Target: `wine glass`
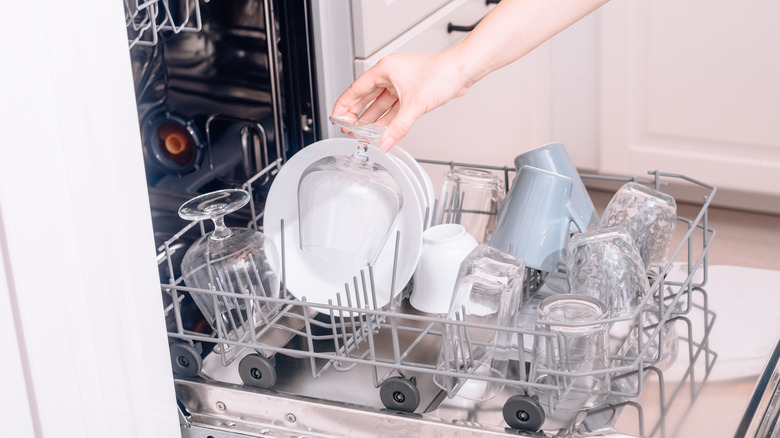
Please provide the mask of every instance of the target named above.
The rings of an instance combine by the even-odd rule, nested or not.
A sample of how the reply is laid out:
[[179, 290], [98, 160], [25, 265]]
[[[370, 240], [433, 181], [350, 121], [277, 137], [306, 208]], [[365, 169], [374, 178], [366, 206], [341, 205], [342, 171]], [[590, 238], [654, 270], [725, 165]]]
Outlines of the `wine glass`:
[[[249, 297], [279, 297], [280, 282], [273, 268], [280, 266], [278, 253], [273, 241], [258, 231], [246, 228], [232, 228], [225, 225], [224, 216], [241, 208], [248, 203], [250, 198], [248, 192], [238, 189], [226, 189], [205, 194], [194, 198], [183, 204], [179, 210], [180, 217], [189, 220], [200, 220], [211, 219], [216, 228], [193, 243], [184, 256], [181, 267], [185, 284], [189, 287], [244, 295], [248, 298], [196, 292], [190, 292], [193, 299], [220, 339], [242, 341], [252, 330], [265, 324], [278, 310], [278, 305]], [[227, 355], [226, 364], [231, 362], [241, 350], [222, 343], [214, 349]]]
[[356, 141], [356, 151], [352, 154], [325, 157], [309, 165], [302, 174], [298, 188], [298, 204], [300, 243], [301, 250], [325, 260], [361, 266], [374, 262], [384, 246], [395, 224], [402, 206], [403, 199], [400, 185], [386, 168], [369, 160], [369, 148], [376, 145], [385, 127], [378, 125], [347, 121], [339, 118], [331, 117], [332, 122], [350, 130]]

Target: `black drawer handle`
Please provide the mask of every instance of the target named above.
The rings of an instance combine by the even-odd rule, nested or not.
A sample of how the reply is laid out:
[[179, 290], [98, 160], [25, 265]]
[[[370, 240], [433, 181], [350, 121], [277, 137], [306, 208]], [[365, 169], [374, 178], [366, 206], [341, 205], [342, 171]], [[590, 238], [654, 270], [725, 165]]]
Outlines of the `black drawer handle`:
[[[471, 26], [456, 25], [451, 22], [447, 24], [447, 33], [458, 32], [470, 32], [480, 23], [481, 19]], [[486, 0], [485, 3], [487, 5], [494, 4], [498, 4], [501, 0]]]

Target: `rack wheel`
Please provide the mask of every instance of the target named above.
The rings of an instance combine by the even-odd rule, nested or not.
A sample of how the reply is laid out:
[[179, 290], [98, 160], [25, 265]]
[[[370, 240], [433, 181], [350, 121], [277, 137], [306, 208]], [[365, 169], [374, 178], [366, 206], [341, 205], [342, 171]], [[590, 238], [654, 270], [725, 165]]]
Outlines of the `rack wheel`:
[[201, 356], [193, 346], [187, 343], [179, 342], [171, 344], [169, 347], [172, 367], [174, 374], [180, 376], [193, 377], [198, 375], [202, 369], [203, 364]]
[[239, 364], [239, 374], [244, 384], [255, 387], [264, 388], [270, 388], [274, 386], [277, 377], [275, 369], [272, 363], [264, 355], [253, 353], [244, 357]]
[[380, 386], [380, 399], [386, 408], [401, 411], [410, 412], [414, 412], [420, 404], [420, 393], [416, 386], [416, 380], [413, 378], [409, 380], [402, 377], [390, 377]]
[[540, 429], [544, 422], [545, 418], [545, 414], [541, 405], [536, 399], [526, 395], [514, 395], [505, 402], [503, 409], [503, 416], [505, 421], [511, 428], [520, 430], [536, 432]]

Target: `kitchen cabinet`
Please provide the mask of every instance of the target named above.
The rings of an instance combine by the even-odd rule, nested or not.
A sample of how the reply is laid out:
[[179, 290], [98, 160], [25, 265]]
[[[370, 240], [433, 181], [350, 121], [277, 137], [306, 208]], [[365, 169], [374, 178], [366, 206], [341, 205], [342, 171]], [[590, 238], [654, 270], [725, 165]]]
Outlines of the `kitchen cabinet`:
[[601, 132], [600, 171], [632, 174], [649, 167], [687, 173], [722, 188], [741, 192], [780, 196], [780, 80], [780, 52], [776, 49], [780, 43], [780, 31], [775, 24], [780, 14], [780, 3], [768, 1], [752, 1], [735, 8], [733, 2], [706, 2], [701, 0], [675, 1], [663, 0], [654, 2], [612, 2], [601, 10], [600, 41]]
[[[780, 51], [780, 31], [774, 24], [780, 13], [780, 3], [768, 1], [752, 1], [735, 7], [727, 1], [708, 2], [697, 0], [677, 1], [663, 0], [651, 2], [609, 2], [597, 12], [598, 19], [585, 23], [595, 38], [567, 42], [568, 47], [558, 46], [558, 60], [582, 50], [599, 53], [588, 63], [581, 64], [585, 70], [596, 71], [595, 80], [585, 84], [598, 92], [586, 99], [595, 99], [589, 106], [595, 109], [598, 142], [591, 152], [597, 158], [594, 169], [607, 174], [635, 175], [651, 169], [682, 173], [716, 185], [720, 190], [715, 203], [731, 207], [780, 212], [780, 88]], [[571, 125], [570, 121], [560, 119], [560, 112], [552, 115], [560, 125]], [[558, 71], [564, 81], [571, 81], [568, 74]]]
[[366, 58], [435, 11], [446, 4], [449, 0], [415, 0], [371, 1], [351, 0], [351, 19], [354, 37], [355, 57], [360, 58]]

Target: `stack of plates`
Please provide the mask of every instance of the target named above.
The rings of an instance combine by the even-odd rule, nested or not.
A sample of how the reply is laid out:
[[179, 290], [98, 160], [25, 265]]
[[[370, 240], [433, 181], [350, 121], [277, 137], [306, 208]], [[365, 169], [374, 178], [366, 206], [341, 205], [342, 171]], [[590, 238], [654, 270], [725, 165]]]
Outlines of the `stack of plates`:
[[424, 228], [428, 228], [431, 224], [434, 212], [435, 198], [434, 188], [431, 180], [429, 176], [417, 161], [405, 150], [397, 146], [389, 151], [390, 157], [398, 162], [398, 166], [402, 168], [407, 175], [415, 189], [424, 217]]
[[[361, 279], [361, 270], [367, 273], [367, 269], [349, 264], [324, 260], [301, 250], [299, 240], [297, 194], [301, 175], [310, 164], [327, 156], [352, 154], [357, 146], [355, 139], [335, 138], [317, 142], [296, 153], [281, 169], [273, 182], [266, 200], [264, 215], [264, 233], [271, 238], [281, 251], [284, 243], [284, 257], [287, 288], [295, 298], [313, 303], [337, 304], [336, 295], [341, 293], [344, 306], [345, 284], [352, 290], [353, 278]], [[373, 267], [377, 309], [386, 306], [393, 296], [398, 295], [411, 278], [419, 260], [427, 211], [433, 209], [434, 196], [432, 184], [427, 174], [407, 152], [397, 147], [387, 154], [371, 146], [368, 151], [369, 159], [386, 168], [401, 186], [403, 202], [398, 219]], [[397, 233], [399, 237], [397, 263], [394, 263]]]

